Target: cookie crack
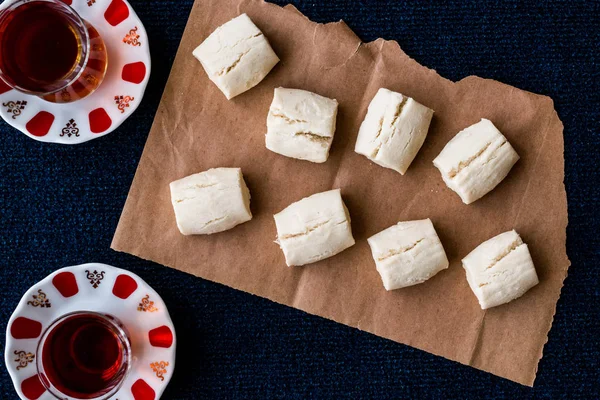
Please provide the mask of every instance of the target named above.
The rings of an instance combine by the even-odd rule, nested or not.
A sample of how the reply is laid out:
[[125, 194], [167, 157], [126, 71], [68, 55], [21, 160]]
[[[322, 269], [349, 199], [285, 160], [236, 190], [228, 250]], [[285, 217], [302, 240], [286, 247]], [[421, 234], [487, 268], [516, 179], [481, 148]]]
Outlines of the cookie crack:
[[282, 235], [280, 238], [281, 240], [285, 240], [298, 237], [305, 236], [309, 235], [309, 234], [327, 224], [332, 220], [329, 219], [325, 221], [312, 226], [307, 228], [304, 232], [298, 232], [300, 233]]
[[503, 259], [509, 255], [510, 253], [514, 251], [524, 243], [521, 239], [522, 238], [517, 238], [513, 243], [500, 254], [492, 260], [491, 264], [487, 267], [486, 266], [485, 270], [488, 270], [492, 268], [497, 264]]
[[310, 140], [315, 142], [319, 142], [323, 144], [328, 143], [331, 138], [327, 136], [323, 136], [309, 131], [302, 131], [294, 133], [294, 136], [304, 136], [308, 138]]
[[466, 160], [459, 163], [458, 167], [451, 170], [448, 174], [449, 177], [452, 178], [456, 177], [461, 171], [469, 166], [487, 150], [491, 144], [491, 143], [492, 142], [488, 143], [480, 150], [474, 155]]
[[237, 59], [230, 65], [217, 73], [217, 76], [221, 76], [226, 75], [236, 68], [236, 67], [241, 61], [244, 56], [248, 54], [251, 50], [247, 50], [239, 55]]
[[389, 250], [386, 254], [377, 258], [377, 261], [383, 261], [389, 258], [406, 253], [412, 250], [418, 246], [416, 245], [418, 245], [426, 239], [422, 238], [410, 245], [402, 248]]
[[279, 110], [275, 110], [270, 114], [274, 117], [282, 119], [288, 124], [304, 123], [308, 123], [308, 121], [301, 119], [297, 119], [291, 118], [284, 113], [283, 111]]

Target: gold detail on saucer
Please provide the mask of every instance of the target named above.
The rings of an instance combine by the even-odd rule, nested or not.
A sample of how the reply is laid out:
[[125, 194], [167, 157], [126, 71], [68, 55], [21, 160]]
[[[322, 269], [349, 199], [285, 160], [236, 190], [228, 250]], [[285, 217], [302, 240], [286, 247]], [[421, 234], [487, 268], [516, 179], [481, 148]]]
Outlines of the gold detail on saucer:
[[169, 366], [169, 363], [164, 361], [159, 361], [161, 362], [154, 362], [150, 364], [150, 366], [154, 372], [155, 372], [157, 377], [161, 379], [161, 381], [164, 381], [164, 377], [163, 375], [167, 373], [166, 367]]
[[27, 367], [29, 363], [33, 362], [35, 356], [33, 353], [22, 351], [16, 351], [15, 349], [14, 354], [18, 357], [13, 360], [19, 364], [16, 368], [18, 370]]
[[115, 102], [118, 106], [118, 109], [123, 113], [125, 112], [125, 108], [127, 108], [131, 105], [129, 103], [134, 100], [134, 97], [128, 96], [115, 96]]
[[105, 273], [104, 271], [98, 272], [95, 269], [92, 273], [88, 270], [86, 270], [87, 278], [94, 289], [96, 289], [104, 278]]
[[154, 306], [154, 302], [149, 300], [149, 296], [148, 294], [143, 298], [142, 297], [141, 301], [138, 306], [137, 310], [143, 312], [154, 312], [159, 310]]
[[133, 46], [141, 46], [141, 42], [138, 39], [141, 37], [136, 33], [138, 29], [137, 25], [132, 29], [130, 29], [129, 33], [124, 36], [123, 41], [122, 39], [123, 43], [129, 44]]
[[88, 0], [87, 3], [88, 7], [90, 7], [97, 2], [95, 1], [97, 0]]
[[12, 114], [12, 118], [14, 119], [21, 114], [22, 110], [26, 107], [27, 103], [27, 101], [10, 101], [2, 104], [4, 105], [2, 106], [7, 107], [7, 112], [11, 114]]
[[69, 137], [74, 136], [79, 137], [79, 129], [74, 119], [70, 119], [66, 125], [62, 130], [61, 134], [60, 135], [61, 137], [65, 135]]
[[45, 293], [40, 289], [38, 291], [38, 295], [32, 295], [33, 299], [32, 301], [28, 301], [27, 304], [32, 306], [35, 307], [46, 308], [50, 308], [51, 304]]

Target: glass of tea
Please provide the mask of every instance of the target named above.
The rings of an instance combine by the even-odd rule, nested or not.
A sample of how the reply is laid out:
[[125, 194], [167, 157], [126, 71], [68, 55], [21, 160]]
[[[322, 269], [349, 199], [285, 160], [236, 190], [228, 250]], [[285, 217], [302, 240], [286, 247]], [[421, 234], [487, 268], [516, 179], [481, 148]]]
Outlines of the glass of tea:
[[121, 323], [114, 316], [92, 312], [83, 311], [67, 314], [56, 320], [46, 329], [38, 345], [36, 360], [38, 373], [41, 381], [48, 391], [58, 399], [107, 399], [118, 391], [128, 372], [131, 364], [131, 346], [128, 334]]
[[25, 93], [38, 96], [50, 102], [61, 103], [71, 102], [85, 97], [94, 92], [104, 79], [108, 61], [106, 47], [97, 30], [91, 25], [80, 17], [74, 9], [59, 0], [8, 0], [6, 6], [0, 12], [0, 78], [12, 88]]

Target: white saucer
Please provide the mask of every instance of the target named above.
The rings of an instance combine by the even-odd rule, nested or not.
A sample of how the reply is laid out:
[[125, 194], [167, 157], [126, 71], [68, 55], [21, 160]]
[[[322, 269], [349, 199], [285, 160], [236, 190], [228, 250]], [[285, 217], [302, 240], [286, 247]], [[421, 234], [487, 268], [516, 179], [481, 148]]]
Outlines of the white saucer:
[[65, 314], [80, 310], [100, 312], [113, 315], [121, 321], [129, 333], [132, 347], [132, 363], [131, 368], [121, 388], [112, 398], [120, 400], [150, 400], [159, 399], [171, 378], [175, 365], [176, 345], [175, 330], [165, 304], [157, 293], [139, 277], [131, 272], [103, 264], [92, 263], [60, 269], [30, 288], [22, 298], [8, 323], [6, 336], [5, 363], [16, 390], [21, 399], [34, 400], [50, 400], [56, 398], [46, 391], [37, 374], [36, 366], [37, 346], [43, 332], [53, 321]]
[[[83, 19], [87, 21], [97, 29], [104, 41], [108, 52], [108, 66], [105, 78], [96, 91], [83, 99], [71, 103], [57, 104], [13, 90], [0, 79], [0, 114], [7, 123], [34, 139], [45, 142], [72, 144], [82, 143], [108, 134], [122, 124], [141, 103], [149, 77], [151, 64], [148, 39], [143, 24], [126, 0], [63, 0], [77, 11]], [[5, 1], [0, 9], [9, 5], [10, 1]]]

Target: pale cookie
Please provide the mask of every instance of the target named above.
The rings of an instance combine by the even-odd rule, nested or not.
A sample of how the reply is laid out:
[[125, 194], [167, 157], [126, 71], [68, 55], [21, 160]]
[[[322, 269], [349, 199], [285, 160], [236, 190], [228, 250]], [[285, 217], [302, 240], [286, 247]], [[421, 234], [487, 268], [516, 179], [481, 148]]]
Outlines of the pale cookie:
[[443, 179], [447, 186], [458, 194], [465, 204], [469, 204], [479, 199], [495, 188], [508, 174], [512, 167], [520, 158], [511, 145], [498, 129], [488, 119], [483, 119], [478, 123], [474, 124], [458, 133], [444, 148], [433, 163], [440, 171]]
[[246, 14], [242, 14], [219, 27], [194, 50], [193, 54], [201, 63], [209, 77], [225, 95], [228, 100], [252, 88], [262, 81], [271, 70], [280, 61], [265, 37]]
[[355, 152], [364, 155], [370, 160], [379, 165], [396, 171], [403, 175], [407, 170], [425, 141], [434, 111], [422, 105], [411, 98], [381, 87], [369, 105], [366, 116], [361, 125], [355, 147]]
[[204, 234], [210, 234], [230, 229], [241, 223], [251, 220], [252, 216], [250, 209], [250, 194], [242, 175], [241, 168], [215, 168], [180, 179], [170, 184], [171, 198], [175, 213], [177, 225], [181, 233], [185, 235]]
[[319, 261], [337, 254], [355, 244], [352, 234], [349, 214], [342, 200], [340, 190], [336, 189], [310, 196], [292, 204], [274, 216], [277, 230], [277, 242], [282, 249], [288, 266], [299, 266]]
[[482, 309], [486, 309], [506, 303], [521, 296], [531, 288], [539, 283], [535, 268], [527, 246], [522, 240], [516, 231], [512, 230], [501, 234], [482, 243], [462, 260], [469, 285], [476, 296]]
[[382, 231], [368, 239], [377, 270], [381, 276], [384, 286], [387, 291], [414, 285], [424, 282], [449, 266], [448, 260], [443, 247], [430, 219], [401, 222]]
[[308, 91], [296, 89], [276, 88], [274, 92], [274, 98], [269, 110], [267, 122], [266, 147], [272, 151], [290, 157], [322, 164], [328, 157], [336, 126], [336, 120], [338, 105], [336, 100], [327, 98]]

